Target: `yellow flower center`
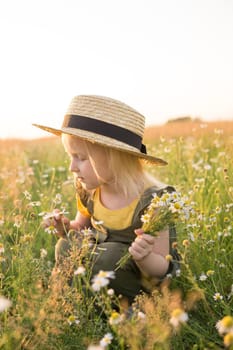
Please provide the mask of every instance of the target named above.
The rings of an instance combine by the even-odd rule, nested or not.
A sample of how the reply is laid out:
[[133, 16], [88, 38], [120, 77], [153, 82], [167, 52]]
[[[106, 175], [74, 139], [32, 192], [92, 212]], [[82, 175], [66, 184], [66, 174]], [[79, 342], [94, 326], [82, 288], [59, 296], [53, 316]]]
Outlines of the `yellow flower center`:
[[223, 326], [226, 328], [228, 328], [233, 327], [233, 317], [231, 316], [225, 316], [222, 320], [222, 322], [221, 320]]
[[225, 335], [224, 338], [224, 345], [227, 347], [233, 344], [233, 333], [229, 333]]
[[173, 310], [172, 313], [172, 317], [179, 318], [184, 312], [182, 309], [178, 308], [177, 308]]

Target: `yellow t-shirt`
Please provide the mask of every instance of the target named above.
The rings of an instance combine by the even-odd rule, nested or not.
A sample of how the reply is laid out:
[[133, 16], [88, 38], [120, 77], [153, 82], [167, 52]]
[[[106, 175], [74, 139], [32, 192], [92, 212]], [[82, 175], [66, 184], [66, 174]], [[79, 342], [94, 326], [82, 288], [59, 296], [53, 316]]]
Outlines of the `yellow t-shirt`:
[[[102, 221], [104, 226], [110, 229], [114, 229], [119, 230], [127, 228], [131, 225], [133, 215], [139, 199], [138, 197], [127, 206], [122, 208], [113, 210], [108, 208], [104, 207], [100, 200], [99, 194], [101, 194], [98, 187], [94, 194], [93, 199], [94, 205], [93, 209], [94, 211], [94, 216], [97, 221]], [[91, 215], [81, 201], [79, 197], [77, 199], [77, 206], [78, 210], [81, 214], [85, 216], [90, 217]]]

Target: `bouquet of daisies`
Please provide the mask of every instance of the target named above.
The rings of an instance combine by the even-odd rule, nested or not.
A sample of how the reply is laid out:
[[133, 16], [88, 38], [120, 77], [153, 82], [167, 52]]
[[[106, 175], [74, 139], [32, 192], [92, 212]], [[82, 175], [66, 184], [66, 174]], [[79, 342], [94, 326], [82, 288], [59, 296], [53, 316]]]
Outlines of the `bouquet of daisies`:
[[[183, 222], [189, 219], [193, 212], [193, 209], [189, 202], [188, 198], [183, 196], [178, 192], [165, 192], [160, 196], [154, 194], [149, 206], [141, 217], [143, 231], [147, 234], [149, 234], [155, 237], [158, 235], [158, 232], [169, 226], [174, 225], [177, 221]], [[117, 265], [118, 265], [117, 269], [123, 267], [131, 256], [129, 252], [128, 252], [118, 261]]]

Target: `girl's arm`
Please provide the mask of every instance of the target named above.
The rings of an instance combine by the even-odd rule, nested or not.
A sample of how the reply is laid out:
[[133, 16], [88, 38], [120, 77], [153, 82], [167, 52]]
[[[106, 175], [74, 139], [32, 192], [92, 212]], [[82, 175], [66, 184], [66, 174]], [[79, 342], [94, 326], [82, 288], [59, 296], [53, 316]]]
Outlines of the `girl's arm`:
[[150, 277], [156, 277], [160, 278], [164, 276], [168, 270], [169, 262], [166, 257], [169, 253], [169, 230], [167, 229], [159, 232], [157, 238], [147, 234], [146, 235], [142, 229], [139, 229], [134, 231], [137, 235], [135, 240], [129, 249], [129, 251], [136, 263], [140, 270], [146, 275]]
[[90, 227], [90, 218], [86, 216], [85, 216], [79, 212], [77, 212], [75, 219], [70, 221], [70, 229], [77, 230], [77, 231], [82, 229]]

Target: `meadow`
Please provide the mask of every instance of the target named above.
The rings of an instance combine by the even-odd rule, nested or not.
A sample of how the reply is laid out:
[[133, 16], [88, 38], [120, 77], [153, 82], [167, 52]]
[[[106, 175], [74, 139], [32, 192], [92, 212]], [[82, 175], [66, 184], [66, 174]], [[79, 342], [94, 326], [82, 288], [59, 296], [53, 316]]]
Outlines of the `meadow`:
[[[91, 350], [112, 349], [152, 350], [156, 349], [169, 350], [233, 349], [233, 165], [233, 122], [210, 123], [191, 122], [165, 124], [165, 126], [147, 128], [145, 138], [146, 142], [149, 146], [149, 152], [168, 161], [167, 167], [153, 167], [148, 164], [148, 171], [162, 181], [173, 185], [180, 192], [186, 195], [194, 210], [192, 217], [187, 222], [180, 222], [177, 226], [177, 239], [176, 246], [181, 257], [180, 267], [175, 276], [168, 276], [161, 285], [155, 287], [151, 295], [140, 295], [128, 317], [113, 306], [120, 303], [105, 283], [101, 288], [93, 288], [93, 282], [89, 279], [88, 260], [83, 267], [85, 256], [85, 245], [80, 253], [74, 244], [66, 266], [56, 275], [52, 274], [54, 263], [54, 249], [57, 239], [53, 232], [46, 232], [41, 224], [43, 215], [55, 208], [68, 212], [71, 218], [75, 216], [76, 208], [73, 178], [68, 169], [69, 163], [59, 139], [51, 138], [32, 140], [0, 140], [0, 345], [0, 349], [9, 350], [26, 349], [60, 350], [85, 349]], [[104, 277], [105, 281], [112, 277], [106, 273]]]

